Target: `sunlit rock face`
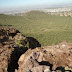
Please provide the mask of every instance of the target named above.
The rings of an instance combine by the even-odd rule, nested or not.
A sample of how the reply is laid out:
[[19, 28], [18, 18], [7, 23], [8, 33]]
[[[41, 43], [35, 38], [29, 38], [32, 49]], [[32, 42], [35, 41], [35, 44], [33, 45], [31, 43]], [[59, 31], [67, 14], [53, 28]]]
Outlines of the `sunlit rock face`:
[[53, 46], [45, 46], [38, 48], [30, 50], [32, 49], [29, 49], [26, 53], [22, 54], [22, 55], [19, 60], [18, 62], [19, 66], [18, 72], [29, 72], [27, 71], [34, 72], [50, 72], [54, 71], [54, 70], [59, 72], [66, 71], [65, 68], [68, 67], [68, 71], [71, 71], [72, 69], [71, 70], [72, 66], [72, 55], [71, 50], [72, 44], [65, 41], [62, 42], [57, 45]]

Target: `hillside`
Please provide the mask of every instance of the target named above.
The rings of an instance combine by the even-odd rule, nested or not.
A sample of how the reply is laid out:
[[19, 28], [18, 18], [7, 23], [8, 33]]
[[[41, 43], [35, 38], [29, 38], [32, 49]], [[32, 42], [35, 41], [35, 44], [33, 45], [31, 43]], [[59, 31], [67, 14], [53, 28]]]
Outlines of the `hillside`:
[[26, 13], [22, 16], [18, 16], [4, 15], [0, 15], [0, 25], [3, 25], [8, 26], [6, 25], [11, 26], [12, 26], [20, 31], [24, 36], [33, 37], [39, 41], [41, 45], [53, 45], [57, 44], [62, 41], [65, 40], [69, 41], [67, 42], [72, 42], [72, 18], [71, 17], [67, 17], [63, 16], [62, 17], [60, 16], [50, 15], [46, 13], [37, 11], [31, 11], [27, 13]]

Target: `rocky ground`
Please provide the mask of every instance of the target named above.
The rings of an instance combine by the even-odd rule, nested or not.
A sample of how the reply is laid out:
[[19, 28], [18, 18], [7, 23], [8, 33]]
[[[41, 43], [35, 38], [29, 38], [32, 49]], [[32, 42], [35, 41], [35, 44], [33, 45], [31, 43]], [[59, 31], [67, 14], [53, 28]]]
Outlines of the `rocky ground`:
[[72, 43], [68, 43], [67, 41], [64, 41], [58, 44], [59, 45], [49, 46], [41, 46], [41, 44], [35, 39], [31, 37], [26, 37], [22, 35], [19, 31], [11, 27], [0, 27], [0, 72], [72, 72]]

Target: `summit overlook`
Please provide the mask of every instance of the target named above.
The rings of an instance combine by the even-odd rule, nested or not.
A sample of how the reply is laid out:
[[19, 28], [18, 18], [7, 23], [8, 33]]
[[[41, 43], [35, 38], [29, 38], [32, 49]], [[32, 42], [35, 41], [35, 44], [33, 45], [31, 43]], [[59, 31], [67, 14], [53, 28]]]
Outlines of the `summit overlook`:
[[0, 72], [72, 72], [72, 0], [0, 0]]

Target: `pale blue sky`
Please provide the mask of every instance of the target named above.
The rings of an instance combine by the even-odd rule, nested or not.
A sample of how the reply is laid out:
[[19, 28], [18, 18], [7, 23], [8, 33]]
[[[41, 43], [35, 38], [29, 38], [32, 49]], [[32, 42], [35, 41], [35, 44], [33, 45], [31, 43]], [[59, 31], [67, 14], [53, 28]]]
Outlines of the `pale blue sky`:
[[72, 4], [72, 0], [0, 0], [0, 8], [10, 7], [8, 8], [13, 7], [19, 7], [22, 6], [20, 7], [24, 6], [22, 7], [29, 6], [35, 6], [44, 5], [48, 5], [61, 4]]

